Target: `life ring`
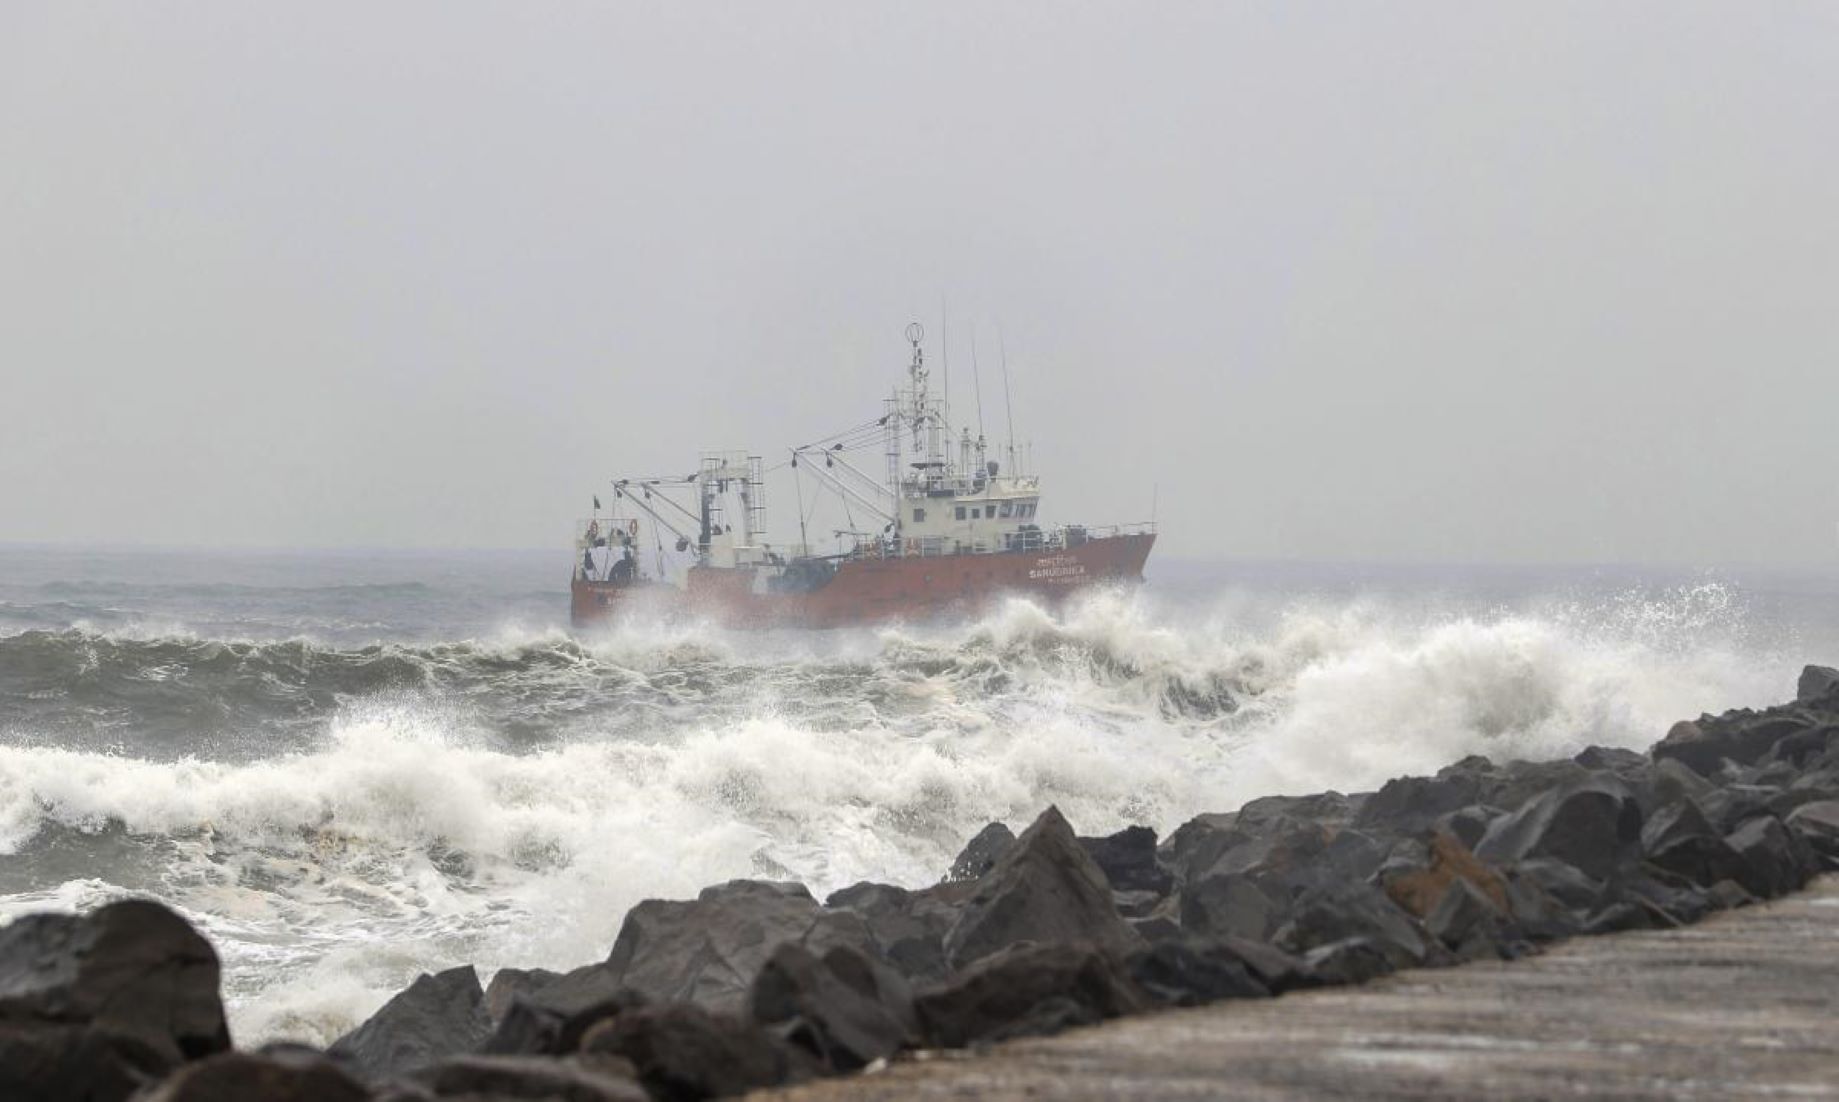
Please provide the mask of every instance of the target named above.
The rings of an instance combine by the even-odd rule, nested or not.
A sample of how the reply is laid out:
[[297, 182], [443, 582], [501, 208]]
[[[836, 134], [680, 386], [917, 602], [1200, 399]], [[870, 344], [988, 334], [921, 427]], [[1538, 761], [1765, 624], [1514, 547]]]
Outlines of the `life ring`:
[[638, 519], [634, 518], [629, 521], [627, 528], [628, 535], [636, 539], [639, 532], [639, 524]]

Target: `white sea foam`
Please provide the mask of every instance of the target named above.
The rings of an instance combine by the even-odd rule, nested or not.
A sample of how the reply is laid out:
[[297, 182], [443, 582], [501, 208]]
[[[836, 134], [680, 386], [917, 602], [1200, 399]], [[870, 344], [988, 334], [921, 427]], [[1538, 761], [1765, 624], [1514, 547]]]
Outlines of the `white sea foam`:
[[[762, 641], [678, 626], [588, 640], [592, 660], [658, 680], [692, 659], [710, 683], [637, 727], [623, 714], [522, 751], [478, 735], [442, 703], [353, 704], [310, 750], [250, 761], [155, 761], [43, 747], [0, 747], [0, 853], [23, 853], [45, 830], [107, 831], [160, 844], [134, 852], [164, 865], [145, 881], [202, 925], [224, 953], [235, 1021], [243, 1041], [288, 1035], [323, 1043], [349, 1027], [418, 971], [460, 964], [568, 967], [605, 957], [626, 908], [646, 896], [689, 897], [706, 884], [743, 876], [796, 877], [820, 895], [865, 877], [915, 885], [936, 879], [962, 841], [991, 818], [1019, 824], [1054, 802], [1086, 833], [1143, 821], [1166, 831], [1190, 816], [1270, 793], [1365, 789], [1478, 752], [1499, 759], [1570, 754], [1591, 743], [1645, 747], [1681, 716], [1782, 696], [1791, 667], [1746, 648], [1715, 600], [1673, 597], [1714, 609], [1545, 607], [1498, 612], [1409, 610], [1374, 602], [1296, 602], [1250, 611], [1238, 597], [1178, 620], [1139, 599], [1107, 595], [1056, 616], [1019, 600], [960, 628], [906, 628]], [[87, 906], [118, 892], [111, 882], [75, 878], [0, 900], [0, 915]], [[515, 632], [487, 645], [508, 654], [564, 640]], [[724, 698], [725, 677], [748, 687]]]

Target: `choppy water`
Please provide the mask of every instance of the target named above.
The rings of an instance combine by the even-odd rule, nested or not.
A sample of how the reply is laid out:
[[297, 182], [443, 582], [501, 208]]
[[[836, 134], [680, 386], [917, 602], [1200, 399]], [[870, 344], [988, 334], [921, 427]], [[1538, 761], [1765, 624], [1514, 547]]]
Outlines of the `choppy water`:
[[1189, 816], [1274, 792], [1364, 789], [1477, 752], [1500, 758], [1566, 755], [1593, 743], [1643, 748], [1681, 716], [1785, 698], [1802, 663], [1839, 659], [1839, 578], [1654, 575], [1634, 571], [1468, 572], [1153, 564], [1150, 585], [1052, 613], [1017, 600], [969, 623], [817, 633], [734, 634], [695, 624], [652, 624], [576, 637], [564, 629], [567, 563], [561, 555], [176, 554], [0, 548], [0, 919], [35, 909], [85, 907], [127, 891], [163, 897], [206, 928], [223, 953], [238, 1036], [329, 1041], [420, 971], [461, 963], [568, 967], [603, 958], [628, 906], [736, 876], [795, 876], [820, 894], [863, 878], [930, 883], [968, 836], [991, 818], [1020, 823], [1053, 801], [1086, 833], [1142, 821], [1167, 831]]

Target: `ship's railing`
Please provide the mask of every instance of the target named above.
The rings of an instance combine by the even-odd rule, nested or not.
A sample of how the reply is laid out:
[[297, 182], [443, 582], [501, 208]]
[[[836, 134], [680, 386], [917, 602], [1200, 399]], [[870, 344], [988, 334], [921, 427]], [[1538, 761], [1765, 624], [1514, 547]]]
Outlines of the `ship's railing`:
[[1024, 530], [1008, 533], [1005, 539], [968, 541], [947, 537], [923, 537], [898, 541], [885, 539], [859, 544], [850, 558], [939, 557], [963, 554], [990, 554], [1063, 551], [1097, 540], [1126, 536], [1153, 535], [1157, 529], [1153, 521], [1102, 526], [1067, 525], [1045, 530]]

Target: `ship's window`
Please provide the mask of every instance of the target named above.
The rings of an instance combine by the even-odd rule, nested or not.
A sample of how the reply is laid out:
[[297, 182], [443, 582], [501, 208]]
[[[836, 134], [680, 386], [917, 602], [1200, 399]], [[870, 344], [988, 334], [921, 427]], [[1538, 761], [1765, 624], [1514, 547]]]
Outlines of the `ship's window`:
[[963, 506], [957, 506], [955, 510], [955, 518], [958, 520], [964, 520], [966, 517], [966, 508]]
[[913, 521], [916, 523], [924, 523], [926, 515], [924, 508], [915, 508], [913, 512]]
[[1012, 503], [1007, 502], [1003, 502], [1000, 507], [999, 517], [1008, 518], [1012, 516], [1013, 508]]

